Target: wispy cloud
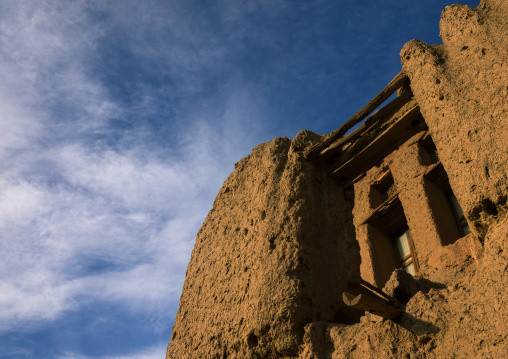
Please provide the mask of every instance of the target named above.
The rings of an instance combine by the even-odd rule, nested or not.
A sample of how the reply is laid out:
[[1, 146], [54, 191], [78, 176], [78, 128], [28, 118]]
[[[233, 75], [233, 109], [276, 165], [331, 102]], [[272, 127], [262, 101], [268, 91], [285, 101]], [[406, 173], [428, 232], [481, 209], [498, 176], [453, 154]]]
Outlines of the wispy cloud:
[[0, 276], [1, 329], [8, 330], [38, 319], [53, 320], [64, 311], [78, 309], [82, 302], [106, 300], [122, 302], [138, 310], [166, 302], [167, 310], [177, 302], [185, 269], [195, 234], [210, 205], [214, 195], [238, 154], [234, 152], [227, 156], [229, 161], [216, 157], [217, 146], [231, 147], [204, 122], [177, 156], [160, 159], [158, 155], [151, 157], [144, 148], [134, 149], [119, 153], [110, 149], [84, 147], [80, 143], [55, 145], [41, 152], [28, 149], [12, 159], [19, 163], [2, 170], [0, 185], [0, 221], [2, 269]]
[[[207, 44], [206, 28], [193, 29], [188, 20], [182, 20], [185, 9], [175, 8], [165, 9], [171, 16], [166, 23], [148, 6], [133, 2], [98, 3], [90, 2], [19, 1], [0, 5], [0, 76], [0, 101], [2, 105], [0, 116], [0, 288], [0, 333], [36, 330], [72, 311], [80, 311], [88, 304], [116, 303], [129, 312], [144, 313], [154, 331], [168, 330], [175, 311], [194, 237], [218, 189], [235, 162], [246, 154], [263, 133], [262, 101], [254, 89], [228, 77], [217, 91], [218, 98], [200, 98], [199, 94], [207, 85], [201, 75], [222, 60], [227, 53], [224, 47]], [[151, 82], [133, 82], [135, 99], [128, 100], [116, 91], [105, 64], [104, 46], [111, 45], [112, 33], [125, 30], [144, 16], [154, 18], [154, 23], [144, 19], [138, 30], [125, 36], [126, 57], [133, 55], [146, 76], [168, 76], [178, 83], [172, 87]], [[167, 29], [168, 38], [146, 43], [152, 32], [149, 25]], [[160, 347], [132, 357], [141, 358], [161, 357]], [[171, 46], [155, 51], [160, 41], [169, 41]], [[168, 131], [168, 143], [162, 142], [159, 131]], [[133, 76], [134, 68], [126, 68], [125, 76]], [[113, 125], [119, 118], [123, 121], [119, 129]], [[152, 116], [169, 116], [164, 122]], [[68, 358], [82, 358], [77, 354], [68, 354]], [[167, 112], [160, 112], [161, 107], [168, 106]]]

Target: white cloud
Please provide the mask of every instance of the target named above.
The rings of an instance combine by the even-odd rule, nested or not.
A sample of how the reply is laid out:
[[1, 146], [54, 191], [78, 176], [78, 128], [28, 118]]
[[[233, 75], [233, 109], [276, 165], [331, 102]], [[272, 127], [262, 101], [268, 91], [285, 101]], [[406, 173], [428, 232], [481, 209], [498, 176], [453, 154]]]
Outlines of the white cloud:
[[[169, 116], [157, 112], [157, 103], [166, 93], [169, 98], [199, 92], [202, 85], [200, 74], [218, 65], [229, 50], [208, 42], [203, 29], [198, 34], [176, 13], [170, 21], [171, 45], [158, 51], [153, 46], [142, 43], [149, 30], [144, 28], [132, 33], [133, 37], [143, 34], [130, 45], [132, 52], [164, 74], [176, 77], [176, 89], [140, 87], [139, 99], [129, 106], [111, 95], [107, 83], [90, 71], [91, 59], [97, 56], [100, 42], [115, 25], [124, 30], [129, 21], [103, 4], [86, 1], [65, 2], [20, 0], [0, 7], [0, 45], [6, 56], [0, 57], [0, 101], [2, 108], [0, 115], [0, 304], [0, 334], [19, 331], [32, 331], [51, 324], [71, 311], [78, 311], [90, 304], [113, 303], [128, 312], [143, 315], [154, 332], [167, 331], [177, 307], [186, 269], [196, 234], [219, 188], [235, 162], [247, 154], [263, 133], [263, 103], [257, 89], [249, 88], [237, 77], [227, 78], [215, 97], [190, 104], [184, 101], [165, 125], [174, 130], [165, 147], [152, 140], [155, 130], [143, 125], [121, 133], [108, 126], [109, 120], [122, 117]], [[104, 357], [104, 359], [159, 358], [165, 350], [165, 344], [126, 357]], [[91, 21], [87, 6], [113, 17], [107, 24]], [[102, 135], [120, 138], [113, 145], [92, 139]], [[62, 358], [87, 358], [71, 352]], [[146, 16], [152, 16], [150, 7], [143, 7]], [[159, 16], [156, 26], [165, 27]]]
[[76, 145], [36, 155], [34, 162], [44, 160], [53, 163], [57, 173], [37, 173], [40, 177], [56, 175], [60, 178], [54, 186], [24, 178], [20, 173], [8, 172], [0, 183], [0, 222], [2, 270], [0, 274], [0, 320], [4, 331], [33, 320], [55, 319], [65, 311], [78, 309], [81, 304], [76, 298], [82, 301], [113, 301], [122, 302], [136, 311], [158, 305], [163, 301], [169, 306], [177, 302], [185, 270], [195, 234], [210, 204], [210, 200], [217, 189], [215, 181], [210, 188], [193, 177], [194, 169], [199, 167], [205, 173], [208, 166], [215, 172], [220, 164], [213, 158], [200, 154], [205, 163], [149, 160], [140, 160], [135, 153], [120, 154], [107, 151], [91, 153]]

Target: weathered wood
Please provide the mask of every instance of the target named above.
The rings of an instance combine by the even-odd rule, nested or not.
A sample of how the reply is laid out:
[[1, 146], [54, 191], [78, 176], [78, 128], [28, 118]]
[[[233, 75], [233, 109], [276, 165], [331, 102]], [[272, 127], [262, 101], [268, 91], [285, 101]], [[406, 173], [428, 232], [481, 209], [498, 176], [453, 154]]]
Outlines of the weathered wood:
[[343, 291], [343, 302], [347, 305], [356, 309], [362, 310], [382, 317], [391, 320], [395, 319], [401, 315], [404, 311], [391, 305], [386, 301], [378, 297], [376, 297], [365, 294], [354, 295]]
[[388, 170], [381, 174], [373, 183], [373, 186], [378, 186], [383, 183], [387, 181], [388, 181], [388, 179], [392, 177], [391, 171], [389, 170]]
[[399, 304], [399, 302], [397, 300], [370, 283], [362, 279], [360, 279], [360, 285], [371, 291], [372, 291], [382, 296], [390, 302], [393, 303]]
[[305, 150], [305, 157], [309, 159], [316, 157], [323, 150], [345, 134], [353, 127], [364, 119], [386, 100], [401, 87], [409, 81], [408, 77], [402, 70], [398, 75], [394, 77], [386, 87], [365, 106], [355, 114], [339, 128], [333, 131], [323, 140]]
[[397, 148], [415, 134], [427, 128], [421, 116], [418, 105], [415, 102], [414, 105], [410, 108], [396, 121], [373, 141], [359, 151], [354, 149], [349, 155], [346, 150], [335, 163], [331, 165], [332, 169], [330, 173], [331, 176], [339, 179], [339, 184], [343, 185], [348, 181], [366, 171], [373, 166], [377, 164], [391, 152]]
[[400, 96], [366, 119], [365, 122], [352, 132], [346, 136], [338, 139], [330, 145], [322, 150], [316, 157], [318, 157], [322, 160], [329, 158], [339, 151], [344, 145], [355, 140], [363, 134], [376, 126], [380, 120], [401, 108], [413, 95], [411, 91], [406, 91]]
[[386, 200], [371, 212], [370, 215], [360, 224], [362, 225], [370, 221], [373, 217], [377, 215], [381, 215], [389, 209], [390, 209], [395, 202], [398, 201], [398, 196], [400, 191], [398, 191], [395, 193]]

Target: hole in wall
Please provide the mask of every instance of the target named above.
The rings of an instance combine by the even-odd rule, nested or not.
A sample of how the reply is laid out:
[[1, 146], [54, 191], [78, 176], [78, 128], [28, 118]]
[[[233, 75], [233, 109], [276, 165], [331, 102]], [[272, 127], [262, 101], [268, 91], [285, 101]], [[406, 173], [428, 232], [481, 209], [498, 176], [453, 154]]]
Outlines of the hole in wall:
[[249, 348], [253, 348], [257, 346], [258, 344], [258, 338], [254, 333], [250, 333], [247, 337], [247, 346], [248, 344]]
[[380, 176], [372, 185], [370, 189], [369, 198], [370, 205], [374, 209], [376, 208], [391, 197], [397, 192], [397, 188], [395, 185], [391, 172], [387, 170], [387, 171]]
[[498, 215], [498, 211], [495, 204], [489, 199], [488, 198], [483, 200], [482, 199], [482, 204], [486, 213], [493, 216], [497, 216]]
[[264, 220], [266, 217], [266, 211], [264, 210], [262, 211], [260, 216], [261, 220]]

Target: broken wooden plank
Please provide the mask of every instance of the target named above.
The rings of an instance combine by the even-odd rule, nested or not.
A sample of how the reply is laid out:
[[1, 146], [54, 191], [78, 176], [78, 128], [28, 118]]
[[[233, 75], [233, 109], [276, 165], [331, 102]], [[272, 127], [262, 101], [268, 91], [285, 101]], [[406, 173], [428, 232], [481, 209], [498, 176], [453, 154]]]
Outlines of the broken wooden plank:
[[393, 320], [399, 317], [404, 311], [390, 304], [379, 297], [375, 297], [365, 294], [354, 295], [343, 291], [343, 301], [346, 305], [356, 309], [361, 310], [383, 317], [383, 318]]
[[316, 157], [323, 150], [345, 134], [353, 127], [364, 119], [401, 87], [409, 82], [409, 77], [402, 71], [398, 75], [394, 77], [386, 87], [366, 105], [341, 126], [336, 130], [332, 131], [326, 138], [305, 150], [305, 158], [310, 159]]

